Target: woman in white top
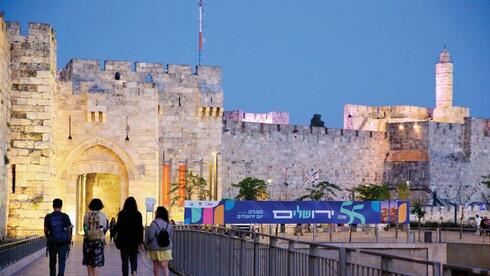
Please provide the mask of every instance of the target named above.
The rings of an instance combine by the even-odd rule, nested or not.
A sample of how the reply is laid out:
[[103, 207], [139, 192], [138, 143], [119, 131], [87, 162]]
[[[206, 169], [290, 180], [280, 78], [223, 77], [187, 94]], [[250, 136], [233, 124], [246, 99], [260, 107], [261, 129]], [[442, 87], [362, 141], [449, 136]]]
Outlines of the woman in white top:
[[83, 251], [83, 265], [87, 266], [88, 276], [97, 276], [97, 267], [101, 267], [104, 266], [104, 256], [105, 234], [108, 228], [106, 215], [100, 211], [104, 207], [102, 201], [97, 198], [93, 198], [88, 207], [90, 211], [85, 214], [83, 225], [84, 232]]

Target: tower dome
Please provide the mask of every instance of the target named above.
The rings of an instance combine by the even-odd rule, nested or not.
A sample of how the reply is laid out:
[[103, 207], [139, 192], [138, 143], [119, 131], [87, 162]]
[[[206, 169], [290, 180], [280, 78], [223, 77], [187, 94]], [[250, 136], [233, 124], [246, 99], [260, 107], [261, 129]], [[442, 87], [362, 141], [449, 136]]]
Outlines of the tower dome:
[[445, 46], [444, 48], [441, 52], [439, 58], [439, 63], [451, 63], [450, 53], [449, 52], [447, 48]]

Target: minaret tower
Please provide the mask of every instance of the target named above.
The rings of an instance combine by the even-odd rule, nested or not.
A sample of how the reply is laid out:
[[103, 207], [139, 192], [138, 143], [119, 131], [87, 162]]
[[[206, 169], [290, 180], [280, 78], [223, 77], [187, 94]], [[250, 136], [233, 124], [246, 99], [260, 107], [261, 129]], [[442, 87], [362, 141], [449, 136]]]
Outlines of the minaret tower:
[[449, 51], [444, 47], [439, 56], [439, 61], [436, 65], [436, 76], [435, 74], [436, 82], [436, 108], [442, 107], [443, 108], [449, 108], [453, 106], [453, 64], [451, 60]]
[[468, 111], [465, 109], [457, 108], [453, 107], [453, 64], [451, 60], [449, 51], [444, 47], [439, 56], [439, 61], [436, 65], [435, 78], [436, 105], [432, 115], [432, 119], [437, 122], [454, 123], [456, 122], [463, 123], [464, 117], [468, 115]]

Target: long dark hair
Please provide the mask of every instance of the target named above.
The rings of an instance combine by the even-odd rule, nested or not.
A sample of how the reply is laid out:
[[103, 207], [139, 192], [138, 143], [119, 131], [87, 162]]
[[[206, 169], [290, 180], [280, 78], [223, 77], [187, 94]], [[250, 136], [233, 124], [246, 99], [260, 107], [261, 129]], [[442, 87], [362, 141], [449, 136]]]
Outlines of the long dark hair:
[[169, 216], [168, 212], [166, 208], [162, 206], [158, 206], [160, 207], [157, 207], [155, 215], [155, 219], [158, 218], [162, 219], [166, 222], [168, 223], [169, 221]]
[[134, 197], [130, 196], [132, 197], [129, 197], [125, 200], [122, 211], [125, 212], [138, 212], [137, 203]]

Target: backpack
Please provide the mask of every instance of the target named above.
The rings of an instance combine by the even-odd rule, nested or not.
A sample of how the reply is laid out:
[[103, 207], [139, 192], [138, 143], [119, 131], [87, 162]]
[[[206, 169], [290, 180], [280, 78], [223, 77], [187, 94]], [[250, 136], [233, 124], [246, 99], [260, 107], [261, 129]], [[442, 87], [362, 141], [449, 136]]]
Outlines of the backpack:
[[158, 230], [157, 234], [154, 236], [156, 236], [159, 247], [168, 247], [170, 244], [170, 239], [168, 231], [167, 231], [169, 223], [167, 223], [167, 225], [165, 229], [163, 230], [162, 231], [156, 222], [155, 223], [156, 225]]
[[68, 242], [68, 230], [66, 226], [66, 222], [64, 217], [62, 213], [52, 213], [49, 217], [49, 234], [48, 241], [51, 243], [61, 243]]
[[92, 212], [89, 214], [88, 223], [88, 230], [86, 235], [86, 239], [90, 241], [102, 240], [104, 236], [104, 231], [100, 227], [100, 218], [97, 212]]

